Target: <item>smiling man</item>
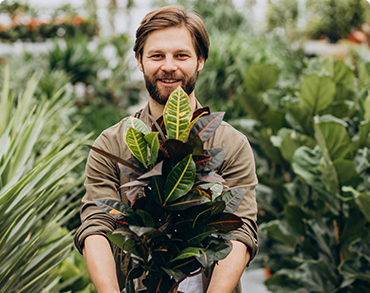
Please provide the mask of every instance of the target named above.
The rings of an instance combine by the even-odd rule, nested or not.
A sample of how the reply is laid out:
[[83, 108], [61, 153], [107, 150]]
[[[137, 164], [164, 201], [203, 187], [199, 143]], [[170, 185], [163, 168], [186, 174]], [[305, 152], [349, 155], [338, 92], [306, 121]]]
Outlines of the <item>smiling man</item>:
[[[149, 113], [156, 119], [162, 116], [165, 104], [170, 94], [180, 85], [189, 96], [190, 104], [193, 111], [201, 107], [195, 96], [194, 90], [197, 78], [208, 57], [209, 38], [205, 27], [200, 17], [177, 6], [168, 6], [149, 13], [142, 21], [136, 33], [136, 42], [134, 48], [138, 66], [143, 73], [149, 97], [146, 107], [133, 115], [148, 125], [151, 123], [147, 115]], [[239, 280], [244, 269], [254, 257], [257, 252], [257, 237], [255, 189], [257, 181], [253, 156], [250, 146], [246, 137], [223, 121], [217, 131], [205, 144], [205, 148], [224, 147], [227, 152], [224, 161], [215, 171], [223, 177], [230, 188], [245, 188], [244, 199], [235, 214], [243, 219], [244, 225], [231, 233], [235, 238], [231, 253], [216, 265], [210, 279], [200, 275], [187, 279], [180, 284], [179, 290], [186, 293], [196, 293], [209, 292], [214, 293], [241, 292]], [[94, 198], [112, 198], [128, 204], [124, 189], [116, 190], [129, 180], [121, 174], [116, 164], [94, 152], [90, 152], [86, 168], [86, 193], [82, 201], [83, 205], [81, 212], [82, 223], [75, 235], [75, 245], [84, 256], [90, 277], [98, 292], [117, 293], [123, 289], [124, 279], [119, 260], [121, 252], [107, 240], [106, 233], [115, 229], [115, 222], [93, 203]], [[130, 158], [131, 154], [123, 140], [123, 131], [126, 119], [106, 130], [99, 136], [94, 145], [124, 159]]]

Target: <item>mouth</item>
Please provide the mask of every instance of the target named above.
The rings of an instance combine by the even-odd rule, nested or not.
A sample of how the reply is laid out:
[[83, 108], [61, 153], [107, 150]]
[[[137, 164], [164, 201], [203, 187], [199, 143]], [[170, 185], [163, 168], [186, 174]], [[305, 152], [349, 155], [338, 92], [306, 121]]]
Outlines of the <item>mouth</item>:
[[181, 82], [181, 79], [161, 79], [157, 80], [164, 86], [167, 87], [171, 87], [175, 85], [176, 85]]

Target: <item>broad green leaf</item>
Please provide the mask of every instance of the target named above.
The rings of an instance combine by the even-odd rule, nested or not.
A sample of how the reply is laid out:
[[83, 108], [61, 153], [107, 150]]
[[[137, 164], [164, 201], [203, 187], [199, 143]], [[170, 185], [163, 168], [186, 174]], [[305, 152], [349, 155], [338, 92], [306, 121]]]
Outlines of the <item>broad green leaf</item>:
[[370, 223], [370, 193], [356, 193], [355, 196], [355, 201], [359, 208]]
[[364, 101], [362, 107], [363, 105], [364, 113], [364, 120], [370, 120], [370, 94], [368, 94]]
[[127, 143], [126, 138], [128, 129], [131, 127], [135, 129], [141, 133], [145, 135], [149, 134], [149, 132], [148, 128], [143, 121], [134, 117], [130, 116], [126, 121], [125, 123], [123, 137], [125, 142]]
[[224, 201], [226, 205], [225, 210], [225, 212], [229, 212], [232, 213], [236, 211], [243, 199], [244, 198], [245, 190], [240, 188], [236, 188], [227, 191], [220, 196], [215, 199], [218, 201]]
[[140, 132], [135, 129], [131, 127], [130, 127], [127, 132], [126, 137], [126, 142], [128, 147], [132, 153], [145, 167], [147, 166], [148, 152], [148, 145], [143, 136]]
[[337, 175], [338, 173], [338, 178], [341, 186], [345, 186], [347, 185], [357, 187], [357, 185], [361, 183], [362, 179], [357, 172], [354, 165], [354, 162], [350, 160], [339, 159], [333, 162], [333, 163], [336, 170]]
[[187, 128], [190, 123], [192, 117], [192, 113], [189, 102], [189, 98], [180, 86], [175, 91], [171, 93], [170, 97], [169, 97], [164, 109], [163, 116], [166, 127], [167, 134], [169, 139], [179, 139], [181, 135]]
[[155, 228], [149, 227], [142, 227], [130, 225], [129, 228], [132, 232], [133, 232], [139, 237], [141, 237], [143, 235], [151, 234], [155, 232], [156, 230]]
[[148, 163], [148, 165], [150, 165], [156, 162], [158, 155], [159, 148], [159, 144], [158, 133], [154, 132], [153, 132], [144, 136], [144, 138], [148, 144], [150, 151], [150, 159]]
[[196, 164], [196, 171], [199, 172], [203, 171], [205, 168], [209, 163], [212, 157], [207, 155], [203, 155], [203, 154], [201, 155], [193, 155], [193, 159], [195, 164]]
[[215, 112], [205, 116], [199, 118], [195, 124], [193, 126], [190, 132], [190, 138], [193, 139], [197, 134], [200, 138], [202, 142], [206, 142], [208, 140], [212, 137], [214, 133], [221, 123], [223, 119], [225, 113], [223, 112]]
[[139, 209], [134, 212], [137, 214], [141, 217], [143, 222], [146, 227], [154, 227], [155, 225], [155, 223], [151, 215], [147, 212]]
[[187, 127], [185, 131], [180, 135], [179, 140], [185, 142], [187, 141], [191, 130], [193, 126], [198, 120], [201, 116], [205, 115], [208, 112], [202, 112], [204, 113], [200, 113], [195, 119], [193, 119]]
[[193, 160], [191, 155], [188, 155], [172, 169], [167, 178], [165, 185], [163, 194], [165, 203], [173, 201], [183, 196], [189, 192], [193, 185], [195, 176], [195, 164]]
[[174, 160], [174, 162], [178, 162], [180, 161], [188, 155], [192, 154], [193, 153], [193, 149], [191, 145], [189, 143], [178, 140], [172, 139], [168, 139], [163, 143], [162, 148], [166, 151], [170, 158]]
[[228, 256], [232, 249], [232, 243], [229, 241], [227, 241], [228, 246], [220, 250], [218, 248], [217, 250], [214, 257], [214, 260], [217, 261], [224, 259]]
[[270, 221], [267, 223], [262, 223], [259, 228], [260, 230], [265, 232], [266, 234], [267, 232], [268, 237], [274, 239], [294, 248], [297, 242], [294, 236], [288, 232], [285, 226], [281, 224], [282, 223], [278, 220], [272, 220], [274, 221]]
[[132, 209], [127, 205], [120, 201], [107, 198], [105, 198], [100, 199], [94, 199], [95, 204], [106, 213], [117, 219], [132, 214]]
[[347, 66], [344, 62], [340, 60], [336, 60], [332, 58], [326, 58], [323, 63], [323, 67], [328, 71], [330, 75], [336, 83], [338, 83], [342, 84], [347, 87], [347, 88], [352, 89], [354, 88], [354, 84], [355, 76], [352, 69]]
[[129, 177], [129, 176], [133, 176], [135, 178], [139, 177], [144, 172], [142, 171], [137, 163], [131, 160], [124, 160], [107, 152], [103, 150], [90, 145], [84, 145], [96, 152], [120, 164], [119, 166], [122, 172]]
[[366, 145], [369, 149], [370, 147], [370, 119], [361, 122], [359, 126], [359, 136], [358, 141], [356, 141], [357, 148], [362, 148]]
[[221, 176], [214, 172], [210, 172], [209, 174], [205, 175], [201, 175], [197, 176], [197, 180], [200, 182], [211, 183], [221, 183], [226, 181]]
[[210, 226], [211, 226], [219, 230], [228, 232], [229, 231], [235, 230], [243, 225], [243, 222], [241, 218], [231, 213], [227, 213], [225, 212], [220, 215], [216, 215], [210, 219], [208, 223], [205, 225]]
[[294, 171], [305, 183], [309, 185], [314, 186], [319, 175], [317, 168], [318, 167], [321, 155], [316, 147], [313, 151], [307, 147], [303, 146], [298, 148], [294, 154], [293, 158], [293, 162], [292, 166]]
[[162, 206], [163, 204], [163, 188], [164, 188], [162, 180], [159, 177], [155, 176], [151, 178], [151, 185], [152, 189], [151, 190], [151, 199], [154, 200], [155, 203]]
[[329, 115], [324, 115], [326, 116], [318, 117], [319, 116], [314, 117], [315, 125], [315, 137], [325, 158], [328, 154], [330, 160], [334, 161], [338, 159], [345, 159], [353, 153], [353, 145], [351, 140], [347, 132], [344, 121]]
[[199, 252], [198, 248], [194, 247], [188, 247], [179, 252], [179, 253], [175, 258], [170, 261], [171, 262], [173, 262], [177, 260], [193, 257], [199, 256]]
[[332, 102], [334, 98], [335, 92], [335, 84], [330, 77], [326, 76], [321, 76], [314, 74], [304, 76], [302, 82], [300, 86], [300, 98], [302, 102], [311, 112], [314, 115], [318, 113], [328, 107]]
[[266, 92], [269, 89], [274, 87], [278, 80], [278, 71], [277, 66], [273, 64], [259, 63], [255, 63], [250, 65], [244, 75], [244, 83], [246, 90], [250, 93]]
[[223, 185], [218, 183], [205, 183], [196, 187], [206, 190], [210, 189], [212, 192], [212, 199], [214, 200], [219, 196], [222, 194], [223, 189]]
[[199, 248], [199, 254], [200, 255], [196, 256], [197, 261], [201, 264], [203, 268], [208, 268], [212, 266], [215, 260], [215, 252], [214, 250], [209, 248], [207, 249]]
[[153, 169], [148, 172], [143, 174], [139, 177], [138, 176], [138, 180], [141, 180], [148, 179], [154, 176], [158, 176], [162, 175], [162, 173], [163, 161], [160, 162], [152, 168]]
[[315, 140], [307, 135], [301, 134], [294, 130], [285, 128], [281, 128], [276, 136], [271, 136], [271, 141], [275, 147], [278, 147], [284, 159], [292, 163], [294, 153], [298, 148], [302, 146], [306, 146], [312, 148], [314, 148], [316, 144]]
[[214, 228], [209, 226], [198, 226], [193, 229], [189, 230], [185, 235], [188, 242], [194, 245], [199, 243], [210, 235], [210, 234], [214, 232]]
[[226, 153], [226, 149], [219, 147], [216, 148], [204, 150], [204, 154], [212, 157], [210, 161], [204, 169], [205, 172], [209, 172], [217, 168], [223, 161], [225, 157]]
[[178, 200], [167, 203], [166, 208], [170, 210], [174, 210], [178, 211], [187, 209], [193, 206], [200, 205], [202, 204], [210, 201], [210, 199], [206, 197], [195, 194], [190, 193], [186, 195], [178, 199]]
[[118, 247], [122, 248], [125, 241], [125, 237], [121, 234], [115, 233], [116, 234], [112, 234], [112, 232], [108, 232], [107, 234], [107, 238]]

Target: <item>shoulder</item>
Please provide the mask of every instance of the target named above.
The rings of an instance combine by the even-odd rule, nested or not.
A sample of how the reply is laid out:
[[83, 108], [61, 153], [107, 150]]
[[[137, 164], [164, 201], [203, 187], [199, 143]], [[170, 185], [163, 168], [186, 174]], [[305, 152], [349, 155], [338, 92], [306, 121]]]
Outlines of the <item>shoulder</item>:
[[94, 146], [95, 146], [116, 155], [123, 156], [127, 153], [126, 146], [123, 139], [124, 128], [127, 121], [129, 117], [133, 117], [140, 118], [142, 110], [139, 111], [130, 116], [124, 118], [120, 121], [114, 125], [104, 130], [98, 137], [94, 142]]
[[247, 137], [228, 123], [223, 120], [220, 125], [215, 132], [215, 133], [206, 144], [207, 148], [219, 147], [223, 147], [227, 150], [235, 150], [245, 145], [249, 145]]

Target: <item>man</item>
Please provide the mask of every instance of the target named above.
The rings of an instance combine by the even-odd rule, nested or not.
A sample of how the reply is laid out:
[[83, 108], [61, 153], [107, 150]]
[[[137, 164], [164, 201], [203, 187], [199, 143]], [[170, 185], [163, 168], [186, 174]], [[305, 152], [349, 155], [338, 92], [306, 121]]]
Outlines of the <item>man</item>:
[[[194, 89], [198, 74], [202, 69], [208, 56], [209, 41], [207, 32], [201, 19], [193, 13], [188, 13], [178, 6], [168, 6], [149, 13], [143, 20], [136, 33], [136, 42], [134, 48], [139, 69], [143, 72], [147, 90], [150, 96], [147, 106], [134, 115], [149, 125], [150, 121], [146, 114], [149, 113], [156, 119], [162, 115], [165, 104], [172, 91], [181, 86], [189, 96], [190, 104], [193, 111], [201, 107], [195, 96]], [[254, 189], [257, 183], [253, 155], [247, 139], [224, 121], [210, 140], [205, 143], [205, 148], [224, 147], [227, 153], [224, 161], [217, 170], [230, 188], [246, 188], [245, 196], [239, 208], [235, 213], [243, 219], [244, 225], [232, 233], [237, 240], [233, 241], [233, 248], [228, 257], [218, 263], [214, 268], [211, 280], [190, 280], [198, 289], [189, 289], [192, 293], [200, 288], [200, 292], [240, 292], [239, 280], [245, 267], [255, 255], [257, 251], [257, 236], [256, 215], [257, 209]], [[116, 188], [128, 181], [120, 172], [117, 166], [111, 161], [91, 151], [86, 168], [86, 194], [83, 199], [83, 207], [81, 211], [82, 224], [75, 236], [76, 247], [83, 253], [91, 280], [99, 292], [119, 293], [123, 286], [120, 262], [115, 262], [114, 258], [117, 254], [117, 249], [113, 246], [113, 255], [111, 245], [105, 236], [107, 232], [114, 230], [114, 220], [104, 213], [94, 204], [93, 199], [110, 197], [128, 203], [123, 190], [118, 193]], [[129, 158], [131, 154], [123, 140], [123, 130], [126, 119], [103, 132], [96, 141], [94, 145], [122, 158]]]

